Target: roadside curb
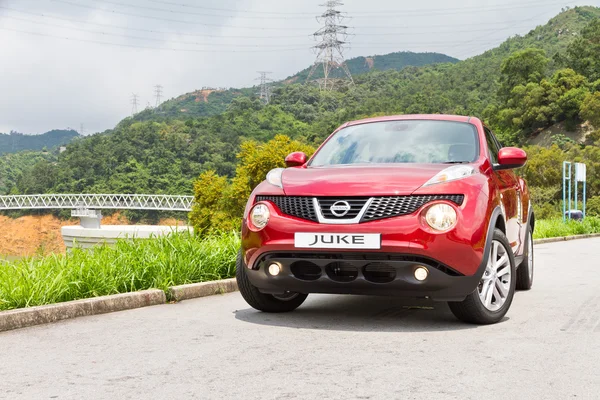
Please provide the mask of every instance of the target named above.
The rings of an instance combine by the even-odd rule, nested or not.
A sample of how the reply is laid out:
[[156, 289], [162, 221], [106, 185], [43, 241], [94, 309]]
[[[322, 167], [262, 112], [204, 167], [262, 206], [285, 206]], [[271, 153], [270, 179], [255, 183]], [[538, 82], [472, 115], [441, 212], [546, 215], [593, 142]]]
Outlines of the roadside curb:
[[0, 332], [23, 328], [38, 325], [56, 322], [62, 320], [126, 310], [167, 303], [164, 291], [156, 289], [142, 291], [113, 295], [73, 301], [48, 305], [18, 309], [0, 312]]
[[600, 233], [596, 233], [598, 234], [588, 234], [571, 236], [563, 237], [550, 238], [540, 239], [534, 239], [534, 245], [552, 243], [564, 241], [569, 241], [583, 239], [596, 238], [600, 237]]
[[237, 283], [235, 278], [223, 280], [184, 285], [172, 287], [169, 288], [168, 295], [169, 299], [175, 301], [179, 301], [227, 293], [238, 291]]

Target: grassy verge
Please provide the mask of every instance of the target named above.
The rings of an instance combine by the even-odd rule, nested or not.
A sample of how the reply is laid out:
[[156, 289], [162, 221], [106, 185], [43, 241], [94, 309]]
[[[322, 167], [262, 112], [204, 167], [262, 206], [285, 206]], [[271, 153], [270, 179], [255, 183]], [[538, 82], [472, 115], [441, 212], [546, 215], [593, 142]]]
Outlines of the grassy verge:
[[600, 233], [600, 218], [594, 217], [588, 217], [582, 221], [568, 221], [564, 223], [562, 219], [544, 220], [536, 221], [534, 236], [535, 239], [559, 237], [579, 235], [585, 234]]
[[30, 258], [7, 262], [0, 261], [0, 310], [4, 310], [63, 302], [73, 300], [156, 288], [165, 290], [170, 286], [228, 278], [235, 276], [235, 260], [239, 245], [239, 237], [233, 233], [200, 241], [189, 234], [176, 234], [151, 240], [120, 240], [114, 248], [100, 247], [89, 250], [76, 250], [66, 255], [53, 255], [42, 258]]

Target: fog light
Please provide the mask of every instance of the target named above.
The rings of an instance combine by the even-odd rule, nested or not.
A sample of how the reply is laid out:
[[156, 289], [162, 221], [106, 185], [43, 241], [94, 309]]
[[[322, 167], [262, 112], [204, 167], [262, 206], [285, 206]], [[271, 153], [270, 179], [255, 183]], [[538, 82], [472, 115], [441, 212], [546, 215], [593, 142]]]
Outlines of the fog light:
[[281, 271], [281, 267], [279, 264], [273, 263], [274, 264], [270, 264], [268, 268], [269, 274], [273, 276], [277, 276]]
[[415, 279], [416, 279], [419, 281], [424, 281], [427, 279], [429, 272], [427, 268], [421, 266], [417, 268], [416, 268], [414, 272]]

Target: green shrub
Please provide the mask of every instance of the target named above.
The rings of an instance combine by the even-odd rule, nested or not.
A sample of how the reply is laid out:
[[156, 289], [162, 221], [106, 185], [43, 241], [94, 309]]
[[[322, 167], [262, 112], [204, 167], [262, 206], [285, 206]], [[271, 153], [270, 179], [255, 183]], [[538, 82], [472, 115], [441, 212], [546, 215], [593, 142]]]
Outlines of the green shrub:
[[596, 196], [587, 200], [586, 205], [586, 215], [591, 216], [600, 217], [600, 196]]
[[194, 204], [191, 212], [189, 216], [191, 225], [193, 226], [196, 233], [201, 236], [212, 233], [236, 231], [239, 230], [239, 218], [235, 218], [229, 213], [224, 211], [227, 207], [227, 196], [224, 194], [229, 191], [230, 185], [227, 178], [219, 176], [213, 171], [207, 171], [200, 175], [199, 179], [194, 184]]
[[239, 163], [236, 169], [236, 176], [230, 181], [225, 177], [219, 176], [213, 171], [204, 172], [194, 184], [195, 203], [190, 214], [190, 221], [196, 232], [200, 235], [204, 235], [230, 231], [239, 228], [245, 205], [253, 189], [265, 179], [268, 172], [274, 168], [285, 167], [284, 159], [289, 154], [296, 151], [304, 151], [309, 157], [314, 152], [314, 148], [304, 143], [291, 139], [284, 135], [278, 135], [268, 143], [261, 143], [254, 141], [246, 141], [241, 146], [241, 151], [237, 156]]
[[542, 203], [538, 205], [534, 208], [536, 219], [544, 219], [542, 220], [551, 219], [556, 219], [561, 217], [561, 211], [560, 206], [553, 203], [542, 202]]

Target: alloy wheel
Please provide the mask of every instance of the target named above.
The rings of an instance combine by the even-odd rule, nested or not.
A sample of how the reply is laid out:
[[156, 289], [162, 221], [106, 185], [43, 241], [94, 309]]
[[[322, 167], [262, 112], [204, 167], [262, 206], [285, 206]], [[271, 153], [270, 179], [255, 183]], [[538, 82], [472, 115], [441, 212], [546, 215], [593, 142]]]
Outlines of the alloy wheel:
[[479, 298], [486, 309], [490, 311], [498, 311], [505, 303], [508, 296], [509, 296], [512, 276], [510, 260], [508, 251], [502, 243], [497, 240], [493, 240], [485, 272], [478, 286]]

